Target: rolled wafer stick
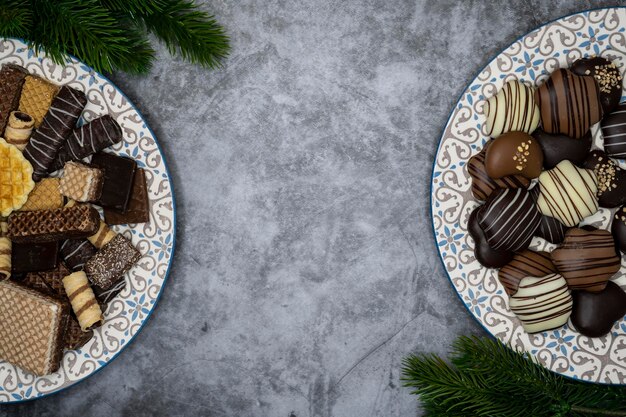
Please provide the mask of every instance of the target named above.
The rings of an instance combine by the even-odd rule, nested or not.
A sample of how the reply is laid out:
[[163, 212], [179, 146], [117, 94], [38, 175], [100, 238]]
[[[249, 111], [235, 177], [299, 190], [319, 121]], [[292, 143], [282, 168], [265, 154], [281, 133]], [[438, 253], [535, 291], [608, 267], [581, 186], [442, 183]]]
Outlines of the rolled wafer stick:
[[96, 327], [101, 326], [104, 320], [102, 312], [87, 278], [86, 274], [82, 271], [77, 271], [63, 278], [63, 284], [67, 295], [70, 301], [73, 310], [76, 315], [82, 331], [87, 332]]
[[96, 248], [100, 249], [113, 239], [117, 234], [117, 233], [110, 229], [108, 225], [102, 221], [100, 221], [100, 225], [98, 231], [93, 235], [87, 238]]
[[6, 142], [15, 146], [22, 151], [24, 150], [29, 140], [35, 123], [33, 118], [25, 112], [13, 111], [10, 114], [7, 126], [5, 130], [4, 135]]
[[0, 281], [10, 278], [11, 274], [11, 260], [12, 242], [6, 235], [8, 228], [7, 222], [1, 222], [0, 225]]

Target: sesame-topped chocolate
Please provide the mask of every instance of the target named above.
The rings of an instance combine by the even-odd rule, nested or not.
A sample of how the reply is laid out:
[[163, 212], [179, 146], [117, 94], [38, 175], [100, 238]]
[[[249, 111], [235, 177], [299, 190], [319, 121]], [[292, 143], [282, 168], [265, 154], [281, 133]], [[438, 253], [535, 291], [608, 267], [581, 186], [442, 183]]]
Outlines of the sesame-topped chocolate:
[[123, 275], [142, 257], [139, 251], [134, 247], [130, 241], [123, 236], [118, 234], [85, 263], [84, 269], [91, 283], [102, 291], [109, 289], [120, 280], [123, 279]]
[[487, 174], [494, 179], [498, 179], [506, 176], [515, 175], [521, 175], [529, 179], [537, 178], [541, 172], [543, 161], [543, 153], [541, 148], [535, 139], [531, 136], [522, 132], [510, 132], [504, 134], [493, 140], [491, 144], [487, 149], [485, 157], [485, 166]]
[[607, 114], [614, 110], [620, 101], [622, 90], [622, 79], [619, 68], [611, 61], [602, 57], [594, 56], [595, 57], [582, 58], [574, 62], [570, 68], [572, 72], [578, 75], [589, 76], [593, 76], [598, 86], [600, 93], [600, 99], [604, 114]]
[[[515, 175], [507, 176], [497, 179], [493, 179], [487, 174], [485, 166], [485, 155], [487, 149], [493, 141], [486, 143], [485, 147], [477, 154], [471, 157], [467, 165], [469, 174], [472, 180], [472, 185], [471, 190], [474, 197], [479, 200], [485, 200], [490, 196], [493, 191], [503, 188], [527, 188], [530, 184], [531, 180], [521, 175]], [[107, 212], [105, 209], [105, 217]]]
[[601, 207], [610, 208], [616, 207], [626, 203], [626, 171], [623, 170], [601, 150], [594, 150], [588, 156], [583, 165], [585, 168], [593, 170], [597, 179], [597, 192], [598, 202]]

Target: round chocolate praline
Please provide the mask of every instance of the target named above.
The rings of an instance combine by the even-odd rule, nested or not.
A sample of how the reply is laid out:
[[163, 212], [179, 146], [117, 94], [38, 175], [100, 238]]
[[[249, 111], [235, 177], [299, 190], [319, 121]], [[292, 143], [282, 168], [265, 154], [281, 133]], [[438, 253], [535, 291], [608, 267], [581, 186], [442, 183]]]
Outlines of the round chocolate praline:
[[622, 78], [619, 70], [615, 64], [609, 60], [602, 57], [594, 56], [595, 57], [582, 58], [574, 62], [570, 68], [573, 73], [584, 76], [593, 76], [598, 86], [600, 93], [600, 100], [603, 111], [605, 115], [613, 111], [620, 101], [622, 92]]

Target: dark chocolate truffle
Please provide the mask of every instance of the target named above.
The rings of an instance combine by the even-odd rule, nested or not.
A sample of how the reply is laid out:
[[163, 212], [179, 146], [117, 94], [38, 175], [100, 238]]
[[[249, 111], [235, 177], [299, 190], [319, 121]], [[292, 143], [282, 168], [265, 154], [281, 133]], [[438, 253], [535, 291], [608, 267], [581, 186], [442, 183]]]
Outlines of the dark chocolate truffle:
[[622, 88], [622, 78], [619, 70], [616, 65], [609, 60], [595, 55], [594, 57], [582, 58], [574, 62], [570, 68], [574, 74], [586, 76], [593, 76], [598, 86], [600, 94], [600, 99], [604, 115], [614, 110], [621, 98]]
[[570, 317], [573, 326], [582, 334], [589, 337], [600, 337], [608, 334], [615, 323], [626, 315], [626, 294], [615, 282], [609, 281], [605, 289], [596, 293], [592, 293], [585, 291], [572, 291], [573, 303], [572, 313]]
[[535, 236], [542, 238], [553, 244], [559, 244], [564, 240], [565, 234], [568, 228], [565, 226], [558, 220], [553, 217], [542, 215], [540, 224], [535, 234]]
[[548, 170], [553, 168], [560, 162], [564, 160], [568, 160], [577, 165], [581, 164], [587, 156], [592, 145], [592, 137], [591, 132], [588, 132], [579, 139], [575, 139], [565, 135], [556, 134], [556, 135], [549, 134], [538, 128], [532, 135], [536, 139], [543, 151], [543, 167]]
[[617, 249], [626, 254], [626, 206], [622, 206], [614, 213], [612, 225], [611, 230]]

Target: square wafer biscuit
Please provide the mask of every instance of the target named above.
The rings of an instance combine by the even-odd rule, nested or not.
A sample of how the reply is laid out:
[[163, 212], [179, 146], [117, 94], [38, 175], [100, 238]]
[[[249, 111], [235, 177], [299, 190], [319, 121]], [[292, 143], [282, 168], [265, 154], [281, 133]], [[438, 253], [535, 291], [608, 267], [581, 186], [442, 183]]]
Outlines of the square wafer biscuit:
[[99, 198], [102, 192], [103, 176], [102, 170], [76, 162], [67, 162], [64, 167], [64, 172], [59, 184], [61, 194], [76, 201], [83, 202], [93, 201]]
[[19, 111], [29, 114], [35, 122], [35, 127], [38, 128], [41, 124], [45, 115], [48, 111], [54, 98], [58, 91], [59, 87], [35, 75], [27, 75], [22, 88], [19, 104]]
[[31, 211], [55, 209], [63, 207], [64, 199], [59, 189], [59, 184], [60, 180], [57, 178], [46, 178], [35, 184], [34, 188], [28, 196], [26, 203], [18, 211]]

